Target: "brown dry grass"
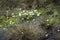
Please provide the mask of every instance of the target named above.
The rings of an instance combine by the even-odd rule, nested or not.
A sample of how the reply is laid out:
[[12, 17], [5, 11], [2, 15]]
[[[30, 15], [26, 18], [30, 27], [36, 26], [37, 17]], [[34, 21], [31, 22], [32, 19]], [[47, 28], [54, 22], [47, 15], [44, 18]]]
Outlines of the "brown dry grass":
[[44, 31], [45, 30], [40, 29], [42, 28], [37, 27], [32, 24], [30, 25], [25, 24], [21, 24], [16, 27], [11, 29], [8, 33], [9, 33], [7, 37], [7, 40], [41, 40], [42, 35], [43, 37]]

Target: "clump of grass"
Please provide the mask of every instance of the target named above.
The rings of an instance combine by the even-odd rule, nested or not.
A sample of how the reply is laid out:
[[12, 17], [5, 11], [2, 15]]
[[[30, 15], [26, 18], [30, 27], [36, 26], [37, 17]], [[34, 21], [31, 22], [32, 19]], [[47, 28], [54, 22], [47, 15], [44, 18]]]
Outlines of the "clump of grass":
[[37, 27], [31, 24], [31, 25], [24, 24], [20, 24], [20, 25], [14, 28], [8, 32], [7, 40], [42, 40], [43, 35], [44, 33], [43, 29]]

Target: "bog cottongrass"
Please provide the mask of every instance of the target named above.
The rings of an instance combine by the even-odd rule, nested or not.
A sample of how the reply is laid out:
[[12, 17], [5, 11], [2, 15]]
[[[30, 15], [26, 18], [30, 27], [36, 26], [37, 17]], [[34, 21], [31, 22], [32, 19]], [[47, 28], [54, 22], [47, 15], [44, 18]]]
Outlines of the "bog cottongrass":
[[8, 34], [7, 39], [8, 40], [42, 40], [43, 34], [44, 34], [44, 30], [35, 26], [31, 24], [32, 25], [25, 24], [21, 24], [16, 27], [11, 29]]

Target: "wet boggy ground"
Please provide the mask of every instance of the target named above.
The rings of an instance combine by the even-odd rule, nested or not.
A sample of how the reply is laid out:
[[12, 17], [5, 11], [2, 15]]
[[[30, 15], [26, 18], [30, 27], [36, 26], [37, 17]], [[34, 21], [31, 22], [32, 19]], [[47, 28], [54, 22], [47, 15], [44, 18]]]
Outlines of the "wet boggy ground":
[[[46, 27], [45, 29], [43, 24], [43, 27], [42, 24], [40, 24], [39, 20], [38, 22], [38, 17], [37, 19], [34, 19], [31, 21], [33, 25], [34, 25], [42, 29], [42, 30], [46, 30], [43, 32], [45, 34], [41, 34], [44, 36], [40, 39], [43, 40], [60, 40], [60, 36], [59, 38], [60, 32], [60, 23], [59, 23], [52, 25], [48, 25], [47, 29]], [[10, 31], [3, 28], [0, 28], [0, 40], [8, 40], [6, 39], [11, 40], [13, 39], [9, 39], [6, 37], [10, 34], [7, 35], [7, 32]], [[28, 21], [27, 23], [31, 25]], [[25, 38], [24, 40], [26, 40]], [[39, 38], [38, 40], [40, 40]], [[18, 40], [19, 40], [19, 39], [18, 38]], [[23, 40], [23, 39], [22, 38], [22, 40]]]

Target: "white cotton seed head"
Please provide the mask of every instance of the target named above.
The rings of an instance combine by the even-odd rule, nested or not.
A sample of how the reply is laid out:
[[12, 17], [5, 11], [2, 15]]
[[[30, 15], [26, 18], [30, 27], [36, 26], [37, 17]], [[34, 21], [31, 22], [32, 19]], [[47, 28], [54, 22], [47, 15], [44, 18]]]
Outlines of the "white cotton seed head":
[[10, 21], [10, 24], [12, 24], [12, 21]]
[[44, 35], [47, 37], [48, 35], [49, 34]]
[[37, 16], [40, 16], [40, 14], [37, 14]]
[[34, 12], [31, 12], [33, 11], [29, 12], [30, 14]]
[[26, 18], [29, 19], [29, 17]]
[[14, 17], [15, 17], [15, 15], [11, 16]]
[[34, 10], [35, 13], [37, 10]]
[[25, 34], [23, 32], [20, 33]]
[[25, 10], [22, 11], [25, 12]]
[[45, 20], [48, 21], [49, 21], [49, 19]]
[[21, 13], [19, 13], [19, 16], [21, 16]]
[[8, 13], [10, 11], [5, 11]]
[[29, 22], [28, 20], [27, 23]]
[[23, 13], [26, 15], [28, 13]]
[[57, 31], [60, 32], [59, 28]]
[[24, 20], [24, 18], [21, 19]]
[[21, 8], [18, 10], [23, 10]]
[[35, 19], [32, 20], [35, 21]]

